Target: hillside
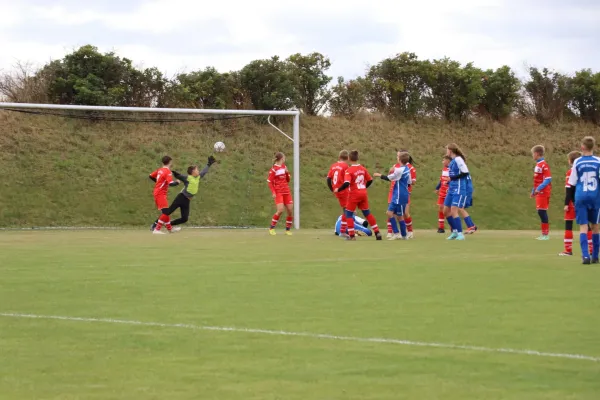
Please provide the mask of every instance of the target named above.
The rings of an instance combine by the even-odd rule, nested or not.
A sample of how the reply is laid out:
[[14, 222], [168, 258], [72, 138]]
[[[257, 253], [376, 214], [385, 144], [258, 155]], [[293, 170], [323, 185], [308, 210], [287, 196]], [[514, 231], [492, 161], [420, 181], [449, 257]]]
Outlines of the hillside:
[[[191, 224], [199, 225], [265, 226], [274, 210], [265, 180], [273, 152], [281, 149], [289, 155], [288, 164], [291, 168], [292, 144], [269, 126], [246, 120], [211, 123], [155, 124], [81, 121], [48, 116], [31, 116], [0, 111], [0, 167], [3, 172], [0, 194], [0, 227], [58, 226], [146, 226], [156, 216], [151, 195], [152, 185], [146, 175], [158, 166], [161, 155], [170, 154], [176, 161], [175, 169], [184, 172], [189, 162], [205, 163], [215, 141], [223, 140], [229, 148], [201, 185], [201, 194], [192, 204]], [[433, 123], [420, 124], [391, 122], [375, 118], [352, 121], [304, 116], [301, 120], [301, 203], [303, 227], [318, 228], [331, 227], [338, 214], [337, 204], [328, 192], [324, 178], [330, 165], [341, 148], [362, 150], [362, 162], [373, 172], [387, 170], [394, 160], [394, 148], [408, 148], [417, 162], [418, 182], [413, 193], [413, 212], [416, 228], [435, 228], [437, 216], [433, 191], [439, 177], [444, 145], [454, 141], [465, 149], [475, 185], [475, 205], [472, 214], [479, 227], [490, 229], [537, 229], [538, 223], [533, 201], [529, 199], [533, 165], [528, 149], [539, 143], [546, 145], [554, 179], [553, 201], [550, 216], [555, 227], [561, 226], [564, 173], [566, 169], [566, 153], [578, 147], [579, 140], [586, 135], [594, 135], [600, 139], [600, 129], [590, 124], [565, 124], [548, 128], [529, 121], [518, 121], [508, 125], [481, 123], [468, 126]], [[377, 180], [370, 192], [372, 208], [378, 218], [383, 219], [389, 186]], [[291, 121], [282, 121], [282, 128], [291, 132]]]

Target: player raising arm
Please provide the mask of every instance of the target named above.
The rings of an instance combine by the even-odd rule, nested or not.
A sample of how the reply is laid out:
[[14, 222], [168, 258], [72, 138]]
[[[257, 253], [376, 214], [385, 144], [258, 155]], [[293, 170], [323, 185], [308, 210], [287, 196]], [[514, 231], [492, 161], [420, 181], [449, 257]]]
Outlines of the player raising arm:
[[179, 182], [173, 180], [173, 176], [171, 170], [172, 158], [168, 156], [164, 156], [162, 159], [163, 166], [150, 174], [149, 178], [156, 183], [153, 193], [154, 198], [157, 208], [161, 213], [156, 226], [153, 230], [153, 234], [164, 234], [161, 230], [162, 226], [164, 225], [170, 233], [172, 229], [169, 216], [168, 191], [169, 186], [178, 186]]
[[292, 235], [290, 231], [293, 221], [293, 201], [289, 186], [291, 178], [286, 166], [285, 165], [285, 155], [280, 152], [275, 154], [273, 167], [270, 169], [267, 181], [276, 205], [276, 213], [273, 215], [269, 231], [270, 235], [276, 235], [275, 228], [284, 210], [287, 210], [286, 229], [286, 235]]
[[333, 191], [337, 193], [348, 190], [348, 199], [346, 207], [346, 213], [348, 228], [349, 240], [355, 240], [355, 229], [353, 216], [357, 207], [361, 210], [364, 216], [367, 220], [376, 236], [376, 240], [382, 240], [376, 220], [370, 212], [369, 208], [367, 188], [372, 184], [372, 178], [366, 169], [362, 165], [358, 164], [359, 154], [357, 150], [352, 150], [348, 156], [352, 164], [346, 171], [345, 175], [344, 184], [339, 188]]
[[[189, 218], [191, 200], [198, 192], [200, 180], [205, 176], [209, 169], [216, 161], [215, 157], [209, 156], [207, 165], [200, 171], [197, 165], [188, 166], [187, 175], [183, 175], [174, 170], [172, 173], [179, 181], [183, 182], [184, 186], [183, 190], [179, 193], [168, 209], [167, 214], [170, 216], [173, 212], [179, 208], [181, 211], [181, 217], [178, 219], [171, 222], [172, 232], [176, 232], [181, 230], [181, 228], [176, 226], [187, 222]], [[152, 226], [152, 230], [154, 230], [158, 223], [158, 219]]]
[[347, 231], [347, 221], [345, 211], [345, 209], [348, 197], [348, 192], [335, 193], [335, 190], [342, 186], [345, 177], [345, 173], [348, 167], [348, 160], [349, 154], [347, 150], [340, 151], [338, 161], [331, 165], [327, 178], [327, 184], [329, 188], [335, 195], [341, 207], [342, 212], [341, 215], [341, 236], [345, 235]]
[[[583, 264], [598, 263], [600, 244], [599, 224], [600, 216], [600, 158], [594, 156], [595, 140], [593, 137], [585, 137], [582, 141], [582, 156], [574, 161], [570, 177], [568, 182], [571, 187], [568, 190], [567, 201], [574, 201], [576, 221], [580, 228], [580, 242]], [[588, 223], [590, 223], [593, 231], [592, 238], [593, 250], [591, 256], [591, 261], [588, 246]]]

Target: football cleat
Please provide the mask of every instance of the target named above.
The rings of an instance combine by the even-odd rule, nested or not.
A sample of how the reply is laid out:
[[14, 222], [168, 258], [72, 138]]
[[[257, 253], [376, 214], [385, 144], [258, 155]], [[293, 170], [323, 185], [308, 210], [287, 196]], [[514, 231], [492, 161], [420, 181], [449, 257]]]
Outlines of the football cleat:
[[473, 226], [469, 228], [465, 231], [465, 234], [473, 234], [478, 230], [477, 226]]
[[450, 236], [446, 239], [449, 240], [454, 240], [458, 237], [458, 233], [456, 232], [452, 232]]
[[582, 260], [582, 264], [587, 265], [591, 264], [591, 262], [590, 258], [583, 258]]
[[600, 263], [600, 260], [597, 258], [592, 258], [591, 262], [592, 264], [596, 264]]
[[378, 231], [375, 235], [377, 241], [378, 239], [378, 241], [382, 240], [382, 237], [380, 233]]
[[561, 256], [571, 256], [574, 254], [571, 252], [562, 252], [557, 255]]
[[546, 241], [550, 239], [549, 236], [550, 235], [540, 235], [536, 240], [542, 241]]
[[271, 236], [275, 236], [276, 234], [276, 233], [275, 229], [269, 229], [269, 233]]
[[165, 232], [158, 230], [153, 230], [152, 234], [163, 235], [165, 234]]
[[292, 236], [293, 235], [291, 231], [290, 230], [286, 230], [285, 233], [285, 235], [290, 236]]
[[441, 234], [445, 233], [445, 229], [441, 228], [440, 227], [437, 231], [437, 233]]
[[462, 233], [458, 233], [456, 239], [456, 240], [463, 241], [465, 240], [465, 237], [463, 233], [461, 232]]
[[156, 228], [158, 224], [155, 222], [151, 225], [151, 231], [154, 231]]
[[394, 235], [395, 234], [389, 232], [388, 231], [387, 236], [388, 239], [393, 237]]
[[414, 239], [414, 233], [412, 232], [407, 232], [406, 240], [407, 239]]
[[177, 227], [172, 227], [171, 231], [169, 232], [174, 233], [179, 232], [183, 229], [180, 227], [175, 226]]

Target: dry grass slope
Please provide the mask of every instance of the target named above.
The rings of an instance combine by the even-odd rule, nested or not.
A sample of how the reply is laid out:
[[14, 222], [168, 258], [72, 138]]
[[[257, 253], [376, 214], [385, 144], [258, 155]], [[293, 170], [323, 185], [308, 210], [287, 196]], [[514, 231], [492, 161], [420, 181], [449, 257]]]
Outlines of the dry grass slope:
[[[265, 179], [273, 152], [280, 150], [292, 155], [291, 143], [268, 126], [249, 120], [210, 123], [150, 124], [81, 121], [45, 116], [31, 116], [0, 112], [0, 146], [3, 156], [0, 161], [3, 177], [0, 188], [0, 226], [144, 226], [155, 217], [148, 173], [156, 167], [161, 156], [168, 153], [176, 159], [176, 169], [182, 171], [192, 162], [204, 163], [215, 141], [223, 140], [229, 148], [201, 185], [201, 193], [192, 206], [191, 223], [201, 225], [240, 225], [265, 226], [273, 210]], [[397, 123], [373, 117], [353, 121], [303, 117], [301, 121], [301, 203], [303, 227], [330, 227], [338, 214], [336, 203], [327, 190], [324, 177], [340, 148], [361, 149], [362, 161], [372, 172], [386, 170], [394, 162], [394, 147], [408, 148], [417, 162], [418, 180], [413, 197], [413, 214], [417, 228], [434, 228], [436, 219], [434, 187], [439, 176], [441, 157], [448, 142], [457, 142], [466, 151], [475, 186], [475, 205], [472, 214], [477, 224], [486, 229], [517, 229], [536, 228], [538, 222], [533, 203], [528, 196], [531, 186], [533, 162], [528, 150], [538, 142], [546, 146], [554, 178], [554, 190], [551, 216], [554, 227], [561, 223], [564, 173], [566, 169], [566, 154], [577, 147], [582, 136], [591, 135], [600, 138], [600, 128], [585, 124], [568, 124], [545, 127], [529, 121], [519, 121], [506, 125], [479, 122], [466, 126], [441, 123]], [[378, 181], [371, 189], [372, 210], [382, 219], [387, 197], [387, 185]], [[291, 132], [291, 121], [282, 121], [282, 128]]]

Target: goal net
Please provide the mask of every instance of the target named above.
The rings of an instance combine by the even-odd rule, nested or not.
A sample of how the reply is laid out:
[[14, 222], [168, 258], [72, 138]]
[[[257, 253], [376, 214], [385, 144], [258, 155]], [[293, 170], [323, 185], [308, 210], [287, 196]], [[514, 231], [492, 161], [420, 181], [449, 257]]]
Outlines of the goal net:
[[[147, 176], [159, 166], [161, 158], [167, 154], [174, 159], [173, 169], [185, 175], [189, 165], [197, 165], [202, 169], [211, 154], [219, 160], [201, 181], [198, 194], [192, 201], [188, 226], [205, 227], [262, 227], [268, 225], [274, 206], [266, 179], [275, 152], [282, 151], [287, 155], [286, 165], [292, 174], [292, 188], [294, 196], [294, 227], [300, 228], [299, 131], [299, 111], [172, 109], [0, 103], [0, 146], [3, 150], [2, 168], [5, 175], [0, 192], [0, 228], [69, 227], [78, 228], [148, 227], [157, 216], [152, 196], [153, 184]], [[226, 150], [221, 153], [214, 153], [213, 144], [218, 141], [225, 142]], [[180, 187], [170, 188], [169, 200], [173, 200]]]

